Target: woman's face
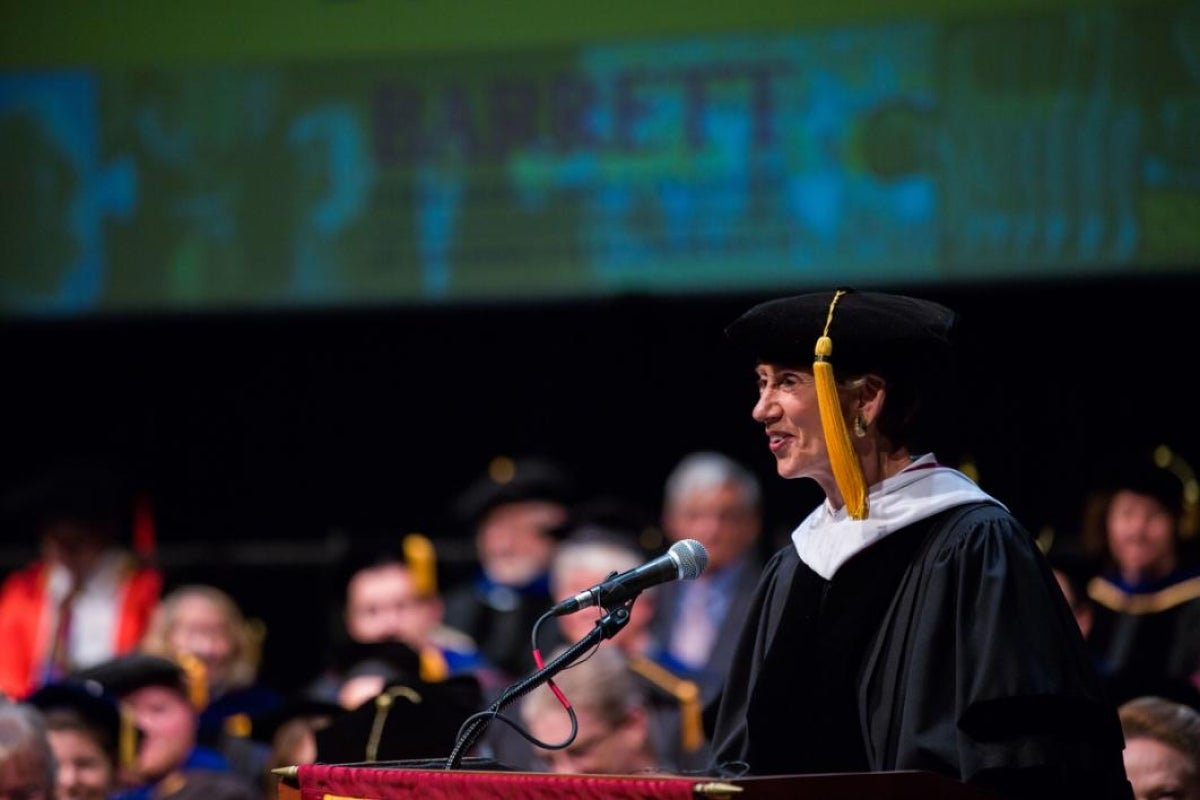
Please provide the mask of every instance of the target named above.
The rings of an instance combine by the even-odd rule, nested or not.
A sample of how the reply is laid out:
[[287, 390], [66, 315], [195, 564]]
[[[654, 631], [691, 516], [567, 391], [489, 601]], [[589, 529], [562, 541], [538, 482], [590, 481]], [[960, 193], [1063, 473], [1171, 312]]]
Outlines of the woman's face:
[[175, 652], [186, 653], [198, 658], [205, 666], [209, 684], [221, 685], [227, 677], [235, 649], [234, 638], [230, 623], [220, 607], [208, 598], [200, 595], [184, 595], [178, 599], [174, 612], [174, 621], [168, 636], [168, 644]]
[[1174, 520], [1170, 511], [1152, 496], [1127, 490], [1120, 490], [1114, 494], [1108, 505], [1107, 518], [1108, 543], [1111, 554], [1123, 577], [1129, 580], [1151, 579], [1167, 575], [1175, 567]]
[[818, 405], [814, 375], [809, 369], [787, 368], [769, 364], [760, 364], [757, 369], [758, 399], [752, 411], [753, 418], [764, 425], [768, 439], [768, 447], [776, 459], [778, 475], [785, 478], [818, 477], [829, 474], [830, 469]]
[[81, 730], [67, 728], [48, 731], [48, 739], [57, 762], [57, 800], [106, 800], [114, 789], [114, 766], [96, 739]]

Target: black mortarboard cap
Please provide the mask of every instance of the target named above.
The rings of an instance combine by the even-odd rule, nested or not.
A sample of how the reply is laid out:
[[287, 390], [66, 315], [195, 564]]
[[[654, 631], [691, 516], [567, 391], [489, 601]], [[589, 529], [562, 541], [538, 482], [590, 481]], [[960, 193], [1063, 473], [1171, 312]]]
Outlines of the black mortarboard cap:
[[300, 696], [290, 698], [274, 708], [249, 716], [244, 730], [236, 732], [236, 734], [264, 744], [271, 744], [279, 730], [286, 724], [295, 720], [326, 720], [333, 721], [345, 713], [345, 709], [335, 702], [312, 697]]
[[103, 686], [94, 681], [66, 680], [43, 685], [27, 698], [27, 702], [48, 714], [61, 710], [73, 712], [86, 723], [102, 732], [108, 738], [109, 746], [115, 748], [120, 732], [120, 713], [117, 699], [105, 690]]
[[78, 671], [73, 675], [74, 679], [98, 683], [109, 693], [118, 697], [123, 697], [138, 689], [148, 686], [163, 686], [177, 690], [186, 697], [191, 698], [191, 681], [185, 669], [175, 661], [162, 657], [138, 653], [115, 657], [96, 665]]
[[1127, 450], [1118, 448], [1101, 461], [1100, 491], [1110, 494], [1124, 489], [1155, 498], [1178, 519], [1180, 535], [1185, 538], [1193, 538], [1197, 529], [1200, 498], [1200, 484], [1189, 462], [1167, 445], [1161, 444], [1155, 447]]
[[933, 301], [879, 292], [844, 290], [846, 294], [839, 301], [831, 318], [830, 309], [835, 293], [831, 291], [804, 294], [771, 300], [754, 306], [726, 328], [726, 336], [733, 345], [759, 361], [792, 366], [812, 364], [818, 339], [827, 333], [834, 343], [831, 361], [839, 377], [875, 372], [888, 379], [909, 373], [933, 370], [949, 361], [953, 333], [957, 317], [953, 311]]
[[865, 519], [869, 514], [868, 491], [838, 402], [836, 382], [851, 376], [875, 373], [887, 380], [899, 408], [916, 405], [915, 384], [937, 381], [951, 368], [951, 337], [957, 319], [953, 311], [935, 302], [899, 295], [841, 289], [831, 292], [812, 293], [771, 300], [751, 308], [725, 329], [728, 341], [760, 362], [793, 367], [812, 364], [823, 430], [834, 477], [851, 519]]
[[463, 524], [475, 525], [490, 511], [499, 506], [513, 502], [541, 500], [569, 505], [575, 498], [574, 482], [565, 468], [547, 459], [532, 457], [514, 459], [502, 456], [492, 460], [485, 475], [470, 485], [455, 503], [456, 515]]
[[484, 700], [480, 684], [474, 676], [460, 675], [434, 684], [418, 680], [391, 681], [378, 697], [337, 718], [328, 726], [316, 732], [317, 760], [322, 763], [344, 764], [348, 763], [448, 757], [453, 749], [462, 723], [479, 710]]
[[1107, 467], [1103, 481], [1105, 490], [1112, 492], [1127, 490], [1155, 498], [1174, 514], [1178, 514], [1182, 509], [1184, 498], [1184, 483], [1179, 476], [1156, 461], [1150, 451], [1125, 453], [1113, 457]]
[[45, 684], [28, 697], [27, 702], [41, 710], [51, 722], [58, 713], [66, 712], [96, 731], [99, 737], [99, 743], [120, 767], [130, 767], [135, 761], [142, 734], [135, 726], [132, 717], [122, 712], [117, 694], [97, 680], [80, 678], [70, 678]]

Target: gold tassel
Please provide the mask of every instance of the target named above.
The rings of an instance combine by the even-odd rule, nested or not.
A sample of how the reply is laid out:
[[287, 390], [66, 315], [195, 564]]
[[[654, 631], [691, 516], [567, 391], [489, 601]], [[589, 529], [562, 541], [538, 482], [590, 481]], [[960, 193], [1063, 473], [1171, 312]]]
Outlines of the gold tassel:
[[421, 649], [419, 656], [419, 675], [422, 680], [429, 683], [441, 682], [449, 678], [449, 668], [445, 657], [435, 645], [429, 645]]
[[437, 591], [436, 568], [436, 556], [435, 549], [430, 539], [420, 533], [410, 533], [402, 540], [402, 548], [405, 562], [413, 577], [416, 590], [419, 596], [427, 598], [435, 596]]
[[204, 710], [208, 704], [207, 670], [204, 664], [199, 658], [187, 653], [179, 653], [176, 660], [185, 674], [185, 681], [188, 698], [192, 706], [198, 711]]
[[681, 746], [685, 752], [697, 752], [705, 742], [699, 687], [694, 682], [684, 680], [676, 690], [676, 695], [681, 707]]
[[633, 656], [629, 662], [630, 669], [673, 695], [680, 705], [680, 728], [681, 746], [685, 753], [694, 753], [705, 744], [705, 735], [703, 727], [702, 705], [698, 685], [693, 681], [681, 678], [649, 659], [641, 656]]
[[126, 770], [132, 770], [136, 763], [139, 744], [138, 730], [132, 712], [123, 704], [120, 709], [120, 721], [118, 739], [118, 754], [119, 766]]
[[236, 738], [248, 738], [252, 732], [253, 726], [251, 717], [245, 713], [236, 713], [226, 718], [223, 724], [223, 730], [230, 736]]
[[850, 438], [841, 409], [831, 361], [833, 343], [828, 334], [835, 307], [846, 291], [838, 290], [831, 301], [823, 334], [817, 341], [813, 366], [820, 414], [831, 464], [836, 482], [850, 517], [857, 520], [865, 519], [868, 515], [868, 505], [865, 481]]

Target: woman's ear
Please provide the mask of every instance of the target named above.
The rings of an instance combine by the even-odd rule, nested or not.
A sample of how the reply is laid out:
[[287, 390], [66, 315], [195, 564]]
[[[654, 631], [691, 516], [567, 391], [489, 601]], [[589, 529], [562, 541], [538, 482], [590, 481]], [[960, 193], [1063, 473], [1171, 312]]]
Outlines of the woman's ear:
[[867, 424], [874, 422], [881, 412], [887, 394], [886, 383], [881, 376], [870, 374], [863, 378], [862, 385], [858, 388], [859, 396], [859, 412]]

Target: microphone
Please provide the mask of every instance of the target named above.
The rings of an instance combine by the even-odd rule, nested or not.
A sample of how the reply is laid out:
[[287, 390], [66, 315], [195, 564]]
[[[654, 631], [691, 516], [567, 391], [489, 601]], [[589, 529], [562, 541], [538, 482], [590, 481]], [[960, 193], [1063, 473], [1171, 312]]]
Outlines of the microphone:
[[640, 566], [609, 578], [601, 583], [553, 606], [550, 613], [555, 617], [597, 605], [607, 608], [624, 602], [636, 596], [646, 589], [659, 584], [678, 579], [692, 580], [699, 576], [708, 565], [708, 555], [703, 545], [695, 539], [687, 539], [674, 543], [666, 553]]

